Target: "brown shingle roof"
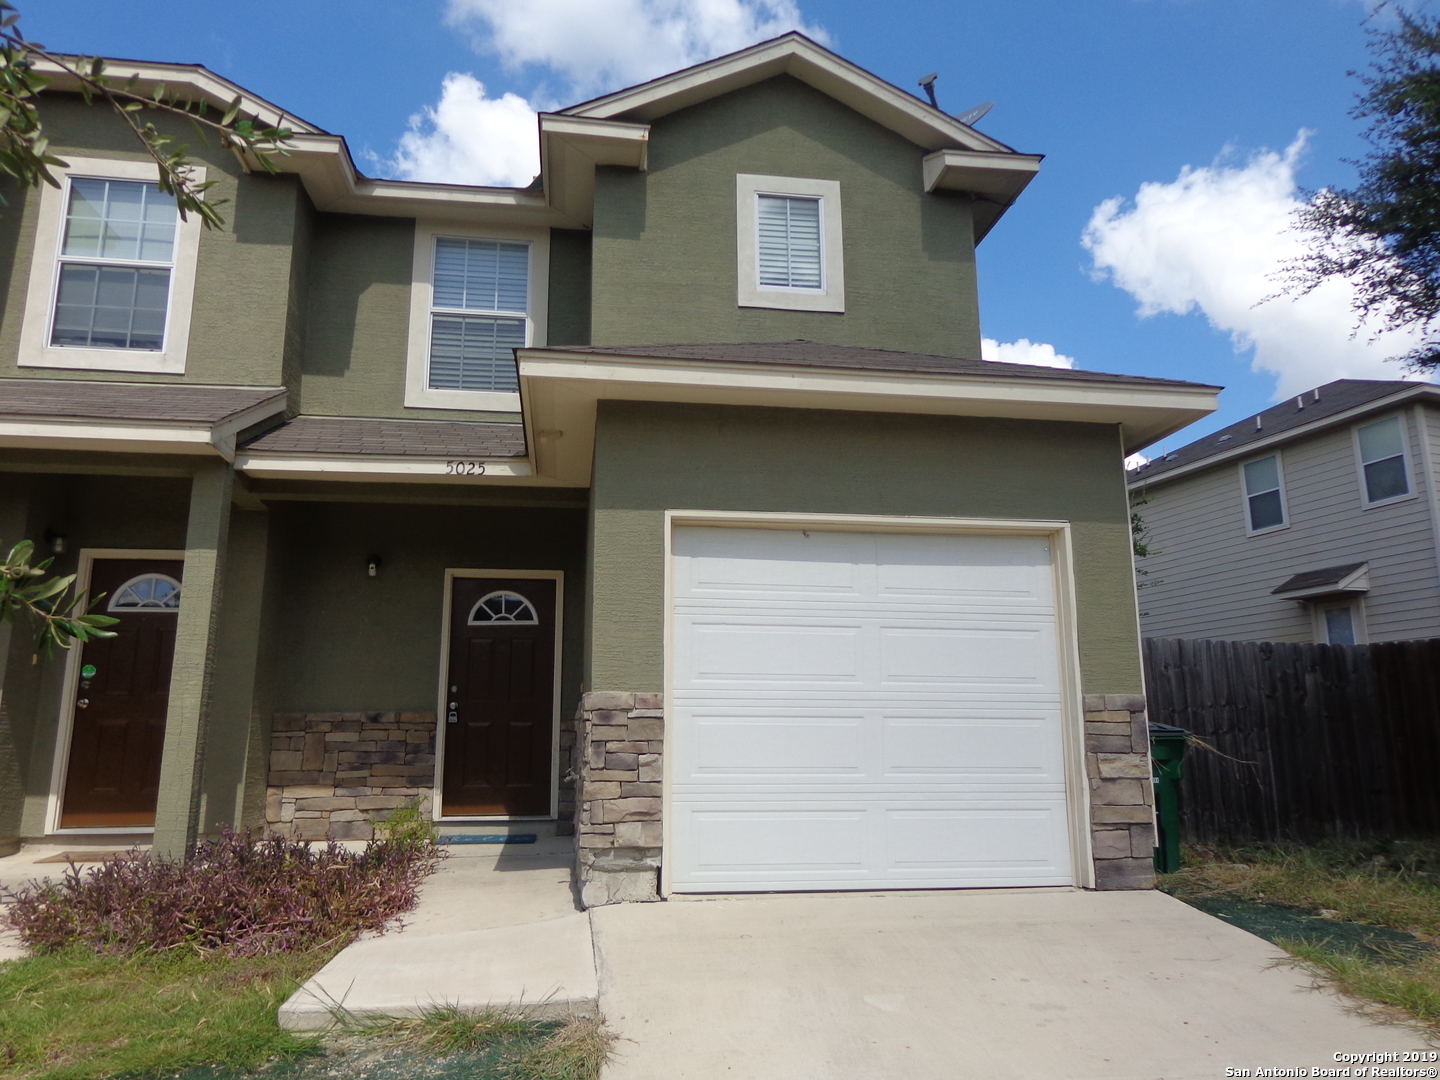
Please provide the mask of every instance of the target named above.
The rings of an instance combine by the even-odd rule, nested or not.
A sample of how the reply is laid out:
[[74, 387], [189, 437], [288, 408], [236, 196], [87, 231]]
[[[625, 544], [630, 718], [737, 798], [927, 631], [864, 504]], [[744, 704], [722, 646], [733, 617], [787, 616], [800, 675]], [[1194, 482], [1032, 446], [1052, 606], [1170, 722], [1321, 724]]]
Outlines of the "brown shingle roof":
[[0, 380], [0, 416], [33, 418], [163, 422], [213, 425], [270, 400], [285, 397], [284, 387], [228, 387], [6, 378]]
[[564, 347], [545, 351], [624, 356], [701, 360], [720, 362], [925, 374], [972, 375], [994, 378], [1011, 378], [1158, 387], [1219, 388], [1184, 381], [1017, 364], [871, 348], [832, 345], [802, 340], [786, 342]]
[[301, 416], [251, 439], [240, 449], [257, 453], [478, 458], [522, 457], [527, 450], [521, 424]]
[[1394, 380], [1356, 380], [1344, 379], [1325, 384], [1208, 435], [1153, 460], [1128, 473], [1130, 483], [1153, 479], [1192, 463], [1230, 452], [1320, 420], [1415, 389], [1434, 385], [1421, 382]]

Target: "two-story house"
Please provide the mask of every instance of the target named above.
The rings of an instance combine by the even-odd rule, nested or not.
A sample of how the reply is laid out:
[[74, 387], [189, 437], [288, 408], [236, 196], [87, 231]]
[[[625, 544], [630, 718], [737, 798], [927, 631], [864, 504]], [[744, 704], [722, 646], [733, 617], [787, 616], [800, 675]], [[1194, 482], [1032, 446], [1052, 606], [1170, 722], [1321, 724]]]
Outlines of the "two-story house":
[[1340, 380], [1309, 391], [1144, 464], [1129, 474], [1132, 498], [1148, 532], [1149, 555], [1136, 563], [1141, 571], [1141, 623], [1144, 636], [1348, 644], [1440, 636], [1440, 387], [1421, 382]]
[[[793, 34], [539, 119], [542, 176], [524, 189], [366, 179], [339, 137], [285, 115], [295, 135], [276, 176], [203, 146], [197, 160], [227, 203], [223, 230], [180, 220], [124, 126], [57, 79], [41, 105], [62, 169], [62, 187], [27, 192], [0, 216], [0, 540], [32, 537], [120, 622], [118, 636], [47, 658], [18, 627], [1, 655], [0, 832], [28, 839], [147, 841], [171, 855], [221, 827], [263, 827], [305, 839], [363, 837], [390, 808], [418, 803], [445, 828], [574, 827], [586, 902], [682, 892], [1019, 885], [1145, 886], [1150, 880], [1149, 776], [1122, 456], [1213, 410], [1215, 387], [981, 361], [974, 251], [1040, 164]], [[198, 67], [137, 63], [135, 75], [275, 121], [282, 110]]]

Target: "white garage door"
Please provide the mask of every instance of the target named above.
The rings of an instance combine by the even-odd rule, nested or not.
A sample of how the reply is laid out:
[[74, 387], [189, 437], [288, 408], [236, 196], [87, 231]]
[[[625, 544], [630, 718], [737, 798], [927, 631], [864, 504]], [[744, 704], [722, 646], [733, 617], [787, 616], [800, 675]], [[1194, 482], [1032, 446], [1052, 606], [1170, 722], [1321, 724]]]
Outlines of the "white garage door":
[[1049, 542], [1047, 538], [683, 527], [674, 531], [674, 598], [669, 859], [672, 890], [683, 892], [1069, 885], [1073, 881], [1068, 837], [1056, 624]]

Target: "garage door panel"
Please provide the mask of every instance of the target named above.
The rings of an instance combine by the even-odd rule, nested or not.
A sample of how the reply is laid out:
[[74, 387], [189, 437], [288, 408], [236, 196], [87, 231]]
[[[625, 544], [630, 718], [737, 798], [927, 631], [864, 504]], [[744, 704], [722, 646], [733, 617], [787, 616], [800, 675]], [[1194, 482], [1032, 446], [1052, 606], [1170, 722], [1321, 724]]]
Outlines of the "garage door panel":
[[1049, 735], [1059, 723], [1058, 712], [1031, 716], [998, 718], [889, 714], [882, 716], [883, 766], [884, 776], [922, 781], [943, 776], [1002, 783], [1012, 780], [1027, 783], [1063, 782], [1063, 756], [1060, 746]]
[[1064, 849], [1066, 840], [1066, 813], [1062, 799], [1054, 804], [1010, 807], [887, 810], [885, 817], [885, 843], [888, 871], [902, 873], [976, 870], [1064, 877], [1057, 883], [1070, 884], [1069, 865], [1058, 866], [1053, 853]]
[[851, 711], [832, 714], [786, 715], [774, 710], [747, 714], [691, 711], [689, 717], [696, 735], [684, 759], [677, 761], [676, 774], [702, 782], [720, 777], [743, 778], [783, 777], [820, 773], [838, 777], [860, 777], [863, 773], [862, 732], [863, 714]]
[[798, 531], [723, 529], [677, 531], [673, 550], [685, 560], [677, 575], [677, 592], [697, 596], [717, 595], [759, 598], [796, 597], [853, 597], [873, 587], [873, 544], [848, 533], [817, 531], [807, 536]]
[[1047, 626], [1030, 629], [954, 625], [947, 627], [902, 627], [880, 626], [881, 678], [890, 686], [919, 682], [951, 684], [958, 690], [974, 685], [991, 685], [1058, 696], [1058, 674], [1054, 665], [1053, 629]]
[[866, 874], [865, 843], [855, 843], [866, 827], [867, 810], [863, 808], [772, 807], [747, 810], [703, 805], [689, 808], [675, 821], [677, 848], [696, 854], [687, 869], [694, 875], [820, 875], [849, 874], [859, 878]]
[[728, 683], [791, 682], [796, 680], [859, 683], [863, 629], [856, 625], [787, 625], [779, 623], [752, 623], [736, 625], [693, 619], [684, 621], [684, 633], [690, 645], [678, 658], [685, 685], [723, 686]]
[[1035, 607], [1050, 608], [1054, 601], [1048, 541], [1038, 538], [925, 535], [896, 536], [880, 534], [876, 545], [878, 598], [937, 606], [1003, 605], [1007, 611]]

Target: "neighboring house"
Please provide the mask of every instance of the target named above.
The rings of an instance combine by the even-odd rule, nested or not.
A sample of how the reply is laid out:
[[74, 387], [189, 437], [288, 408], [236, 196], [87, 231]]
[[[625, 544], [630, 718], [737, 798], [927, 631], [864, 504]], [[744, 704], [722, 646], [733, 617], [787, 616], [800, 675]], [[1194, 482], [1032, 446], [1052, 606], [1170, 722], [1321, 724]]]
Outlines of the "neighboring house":
[[[373, 814], [418, 801], [449, 829], [553, 818], [575, 830], [586, 903], [695, 891], [1149, 883], [1152, 836], [1147, 752], [1122, 457], [1213, 410], [1213, 386], [981, 362], [974, 250], [1039, 165], [795, 34], [541, 118], [542, 177], [522, 190], [371, 180], [357, 173], [342, 139], [287, 116], [297, 135], [276, 177], [203, 146], [199, 161], [227, 204], [223, 231], [178, 221], [124, 126], [55, 83], [41, 104], [56, 152], [70, 161], [62, 188], [29, 192], [0, 215], [6, 304], [0, 330], [0, 537], [42, 539], [121, 622], [121, 636], [48, 660], [15, 630], [5, 656], [0, 824], [11, 838], [143, 837], [172, 854], [223, 826], [260, 827], [303, 838], [367, 836]], [[137, 63], [137, 77], [224, 104], [235, 95], [269, 121], [281, 111], [200, 68]]]
[[1149, 556], [1138, 560], [1143, 636], [1303, 642], [1349, 643], [1440, 637], [1440, 473], [1440, 387], [1420, 382], [1340, 380], [1307, 392], [1151, 461], [1128, 474], [1132, 500], [1148, 531]]

